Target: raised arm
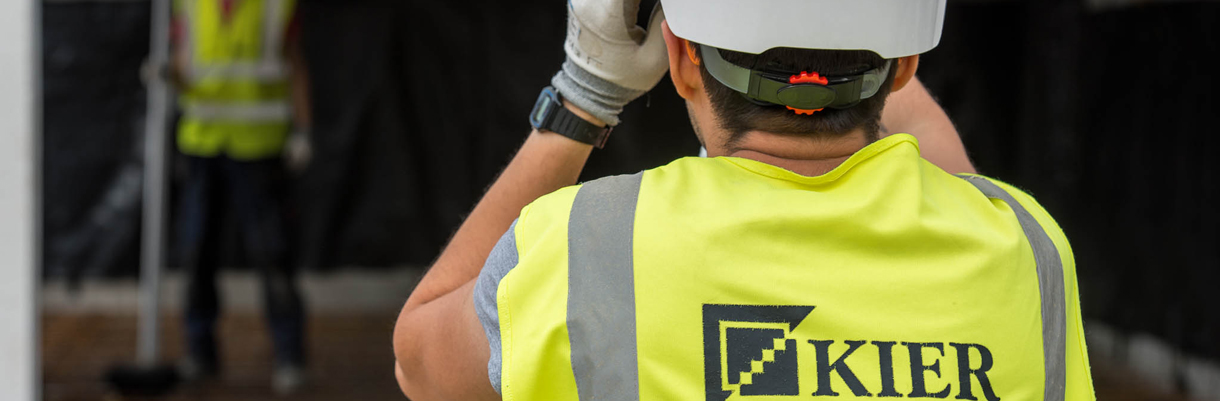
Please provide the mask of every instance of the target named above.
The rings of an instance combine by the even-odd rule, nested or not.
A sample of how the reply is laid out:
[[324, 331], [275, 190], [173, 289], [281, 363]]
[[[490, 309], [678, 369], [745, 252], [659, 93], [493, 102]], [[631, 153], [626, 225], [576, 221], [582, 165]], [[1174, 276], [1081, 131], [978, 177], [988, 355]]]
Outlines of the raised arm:
[[393, 340], [400, 386], [413, 400], [450, 399], [473, 400], [493, 400], [498, 398], [488, 379], [487, 370], [489, 346], [474, 312], [472, 297], [473, 284], [493, 247], [524, 206], [541, 196], [575, 183], [593, 147], [553, 133], [535, 130], [463, 224], [427, 274], [413, 292], [399, 315]]
[[882, 114], [882, 123], [889, 133], [908, 133], [919, 139], [921, 152], [924, 158], [950, 173], [976, 173], [975, 169], [967, 155], [959, 134], [947, 115], [919, 80], [915, 78], [903, 88], [889, 96]]
[[[480, 201], [409, 298], [399, 316], [394, 332], [395, 374], [404, 393], [414, 400], [493, 400], [499, 398], [488, 377], [489, 345], [475, 311], [473, 297], [474, 283], [496, 243], [527, 204], [544, 195], [575, 183], [593, 147], [553, 132], [534, 130], [508, 166]], [[569, 35], [583, 31], [597, 33], [579, 39], [569, 36], [564, 48], [569, 57], [552, 82], [564, 99], [563, 107], [596, 126], [614, 125], [623, 106], [656, 85], [668, 67], [659, 28], [647, 31], [635, 26], [635, 11], [625, 9], [623, 2], [638, 6], [638, 0], [571, 0], [569, 13], [581, 15], [579, 19], [569, 16], [569, 24], [580, 25], [579, 29], [569, 31]], [[590, 45], [598, 47], [603, 58], [598, 60], [581, 48]], [[637, 35], [648, 38], [638, 43], [634, 39]], [[660, 16], [654, 16], [654, 25], [659, 26]]]

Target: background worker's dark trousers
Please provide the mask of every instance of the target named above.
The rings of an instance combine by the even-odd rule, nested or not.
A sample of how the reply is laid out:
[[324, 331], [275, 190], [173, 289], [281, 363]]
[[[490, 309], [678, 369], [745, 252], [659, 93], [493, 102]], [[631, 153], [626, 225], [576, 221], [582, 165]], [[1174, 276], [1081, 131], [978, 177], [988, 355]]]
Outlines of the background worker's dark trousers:
[[259, 271], [263, 289], [265, 312], [272, 338], [276, 363], [280, 365], [299, 365], [304, 362], [303, 335], [303, 308], [294, 278], [296, 270], [290, 261], [283, 202], [285, 173], [280, 159], [237, 161], [222, 156], [207, 158], [188, 156], [188, 176], [182, 190], [179, 211], [182, 258], [187, 275], [185, 320], [188, 352], [201, 368], [213, 372], [217, 369], [215, 326], [220, 308], [216, 284], [221, 227], [222, 207], [231, 206], [247, 261]]

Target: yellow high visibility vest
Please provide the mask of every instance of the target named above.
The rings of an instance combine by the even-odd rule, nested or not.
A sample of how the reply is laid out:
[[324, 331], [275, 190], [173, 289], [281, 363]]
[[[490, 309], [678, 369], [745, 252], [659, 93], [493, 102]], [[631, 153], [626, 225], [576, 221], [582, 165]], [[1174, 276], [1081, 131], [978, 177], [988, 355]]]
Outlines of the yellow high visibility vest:
[[505, 400], [873, 400], [887, 397], [1019, 401], [1094, 400], [1081, 321], [1073, 255], [1061, 228], [1030, 196], [1003, 183], [978, 176], [952, 176], [921, 158], [915, 138], [899, 133], [869, 145], [827, 174], [810, 178], [770, 165], [742, 158], [686, 158], [640, 174], [610, 177], [557, 191], [526, 206], [512, 230], [518, 261], [494, 286], [500, 356], [499, 390]]
[[295, 6], [295, 0], [233, 0], [231, 13], [227, 18], [222, 14], [222, 0], [175, 0], [176, 13], [181, 16], [185, 35], [181, 44], [189, 56], [183, 72], [187, 87], [178, 99], [183, 112], [178, 131], [178, 147], [184, 154], [207, 157], [223, 154], [241, 160], [262, 159], [280, 154], [287, 137], [291, 112], [288, 97], [287, 67], [282, 56], [284, 37]]

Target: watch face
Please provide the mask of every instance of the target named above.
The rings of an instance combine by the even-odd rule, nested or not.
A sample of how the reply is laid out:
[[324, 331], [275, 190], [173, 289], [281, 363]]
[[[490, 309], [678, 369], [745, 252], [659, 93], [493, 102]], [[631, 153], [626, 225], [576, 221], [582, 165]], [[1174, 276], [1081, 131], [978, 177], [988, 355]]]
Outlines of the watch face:
[[554, 107], [557, 106], [557, 98], [551, 88], [547, 87], [540, 93], [533, 110], [530, 115], [530, 122], [533, 127], [540, 128], [547, 122], [548, 118], [553, 112]]
[[548, 111], [552, 101], [549, 97], [543, 97], [538, 99], [538, 102], [535, 106], [535, 112], [531, 117], [532, 121], [535, 121], [535, 125], [540, 125], [544, 120], [547, 111]]

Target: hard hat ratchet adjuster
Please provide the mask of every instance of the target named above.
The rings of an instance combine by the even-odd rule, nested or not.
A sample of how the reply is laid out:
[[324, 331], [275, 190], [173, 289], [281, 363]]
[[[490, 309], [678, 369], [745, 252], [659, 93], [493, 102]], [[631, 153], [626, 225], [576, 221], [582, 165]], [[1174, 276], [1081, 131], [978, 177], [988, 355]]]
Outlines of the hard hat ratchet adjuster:
[[798, 114], [810, 115], [827, 107], [838, 109], [849, 108], [876, 94], [881, 85], [888, 76], [892, 61], [888, 60], [883, 66], [863, 73], [843, 76], [821, 76], [816, 73], [802, 72], [798, 75], [782, 74], [766, 71], [759, 71], [738, 66], [728, 62], [721, 57], [717, 49], [706, 45], [700, 45], [703, 61], [710, 74], [720, 82], [730, 88], [743, 94], [749, 100], [762, 105], [782, 105]]
[[[819, 76], [818, 72], [808, 73], [803, 71], [798, 75], [791, 75], [788, 80], [789, 86], [779, 89], [776, 93], [778, 98], [783, 101], [787, 108], [798, 114], [811, 115], [815, 112], [823, 110], [825, 106], [833, 102], [836, 95], [834, 91], [826, 86], [829, 82], [828, 78]], [[810, 103], [821, 105], [816, 108], [797, 108], [792, 105], [797, 104], [805, 104]]]

